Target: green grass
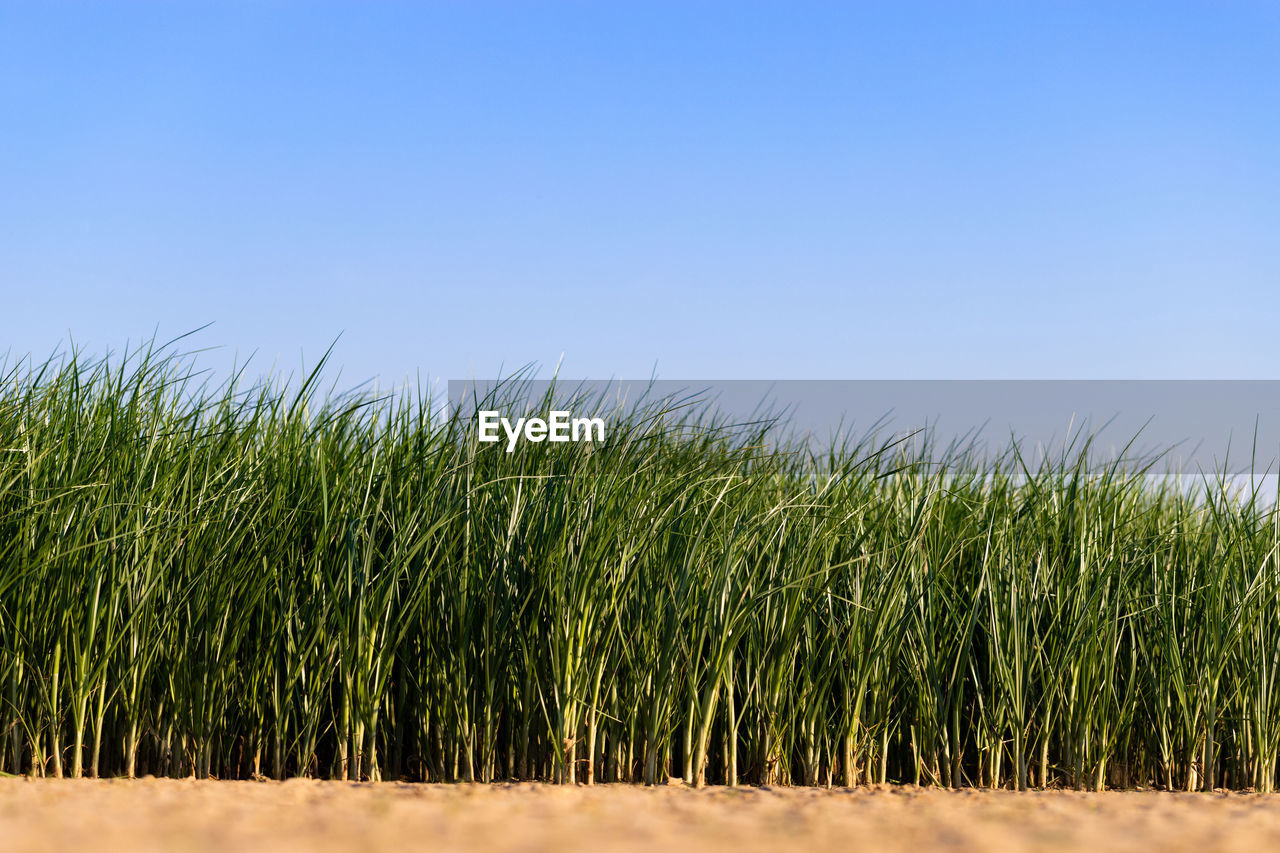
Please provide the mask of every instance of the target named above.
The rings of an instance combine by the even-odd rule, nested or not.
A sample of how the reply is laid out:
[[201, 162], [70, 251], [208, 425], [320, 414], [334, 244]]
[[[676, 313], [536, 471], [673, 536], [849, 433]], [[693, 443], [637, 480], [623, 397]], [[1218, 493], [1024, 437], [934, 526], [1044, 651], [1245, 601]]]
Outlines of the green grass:
[[436, 418], [418, 393], [386, 399], [320, 395], [314, 374], [299, 391], [273, 385], [208, 387], [170, 350], [146, 350], [108, 361], [19, 362], [0, 374], [0, 771], [40, 775], [315, 776], [361, 779], [600, 781], [844, 785], [899, 781], [948, 786], [1274, 788], [1280, 754], [1280, 528], [1274, 502], [1209, 481], [1199, 495], [1156, 485], [1131, 466], [1087, 466], [1087, 444], [1033, 467], [1012, 451], [992, 463], [965, 452], [869, 438], [818, 458], [780, 438], [782, 425], [717, 423], [687, 401], [658, 400], [611, 418], [605, 444], [477, 444], [471, 422]]

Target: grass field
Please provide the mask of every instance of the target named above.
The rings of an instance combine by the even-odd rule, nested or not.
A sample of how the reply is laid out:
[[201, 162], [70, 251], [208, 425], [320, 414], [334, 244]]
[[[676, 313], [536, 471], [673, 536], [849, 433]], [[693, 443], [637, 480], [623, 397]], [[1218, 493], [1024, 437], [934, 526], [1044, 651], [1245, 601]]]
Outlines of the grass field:
[[422, 396], [322, 396], [315, 383], [203, 386], [190, 361], [161, 347], [103, 361], [16, 362], [0, 373], [0, 771], [38, 776], [307, 777], [366, 780], [606, 782], [865, 786], [896, 782], [951, 788], [1274, 789], [1280, 752], [1280, 530], [1273, 496], [1230, 494], [1210, 476], [1198, 495], [1153, 484], [1130, 459], [1101, 467], [1088, 462], [1087, 436], [1063, 456], [1032, 462], [1013, 448], [998, 460], [874, 436], [817, 457], [781, 439], [778, 424], [727, 425], [669, 399], [611, 416], [604, 444], [479, 445], [471, 421], [435, 417]]
[[362, 784], [297, 780], [277, 783], [147, 780], [134, 781], [0, 780], [0, 835], [7, 850], [89, 849], [170, 850], [299, 850], [404, 849], [524, 851], [559, 849], [664, 850], [1088, 851], [1094, 853], [1113, 851], [1250, 851], [1272, 849], [1280, 842], [1280, 801], [1273, 796], [1139, 792], [1017, 792], [880, 787], [849, 790], [804, 788], [707, 788], [616, 786]]

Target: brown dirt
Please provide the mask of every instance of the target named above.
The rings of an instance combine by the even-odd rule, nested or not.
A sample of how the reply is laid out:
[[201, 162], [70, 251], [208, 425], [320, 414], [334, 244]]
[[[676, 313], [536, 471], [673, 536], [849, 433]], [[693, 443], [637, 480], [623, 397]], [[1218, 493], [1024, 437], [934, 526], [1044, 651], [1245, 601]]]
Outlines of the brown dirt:
[[28, 780], [0, 778], [0, 846], [7, 850], [243, 850], [350, 850], [355, 848], [518, 851], [583, 849], [585, 845], [621, 850], [991, 850], [1190, 851], [1275, 849], [1280, 845], [1280, 796], [1143, 792], [1077, 793], [951, 792], [898, 787], [872, 790], [752, 789], [607, 786], [568, 788], [529, 784], [478, 786], [343, 783], [296, 780], [280, 783], [153, 780], [125, 781]]

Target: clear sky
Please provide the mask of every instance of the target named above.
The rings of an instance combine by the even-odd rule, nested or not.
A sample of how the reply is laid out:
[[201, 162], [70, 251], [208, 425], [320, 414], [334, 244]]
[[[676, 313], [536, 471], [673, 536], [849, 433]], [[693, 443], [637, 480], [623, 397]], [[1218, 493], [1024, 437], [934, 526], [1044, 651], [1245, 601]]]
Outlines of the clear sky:
[[565, 375], [718, 378], [1280, 377], [1280, 4], [1269, 2], [748, 3], [672, 2], [56, 2], [0, 3], [0, 349], [46, 354], [70, 335], [94, 349], [215, 323], [197, 337], [215, 367], [257, 350], [255, 365], [295, 370], [336, 336], [344, 380], [492, 375], [502, 366], [563, 361]]

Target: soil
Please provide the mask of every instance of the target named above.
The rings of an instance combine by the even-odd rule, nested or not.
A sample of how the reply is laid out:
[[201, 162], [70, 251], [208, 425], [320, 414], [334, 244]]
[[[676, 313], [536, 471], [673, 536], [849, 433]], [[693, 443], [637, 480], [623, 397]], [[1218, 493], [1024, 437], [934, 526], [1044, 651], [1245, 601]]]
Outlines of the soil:
[[1089, 851], [1249, 851], [1280, 848], [1280, 796], [1216, 793], [1192, 794], [1135, 791], [1106, 793], [953, 791], [904, 787], [850, 789], [637, 787], [629, 786], [562, 787], [534, 784], [457, 785], [367, 784], [294, 780], [279, 783], [141, 779], [102, 781], [0, 779], [0, 846], [7, 850], [329, 850], [417, 848], [466, 851], [520, 851], [585, 849], [662, 850]]

